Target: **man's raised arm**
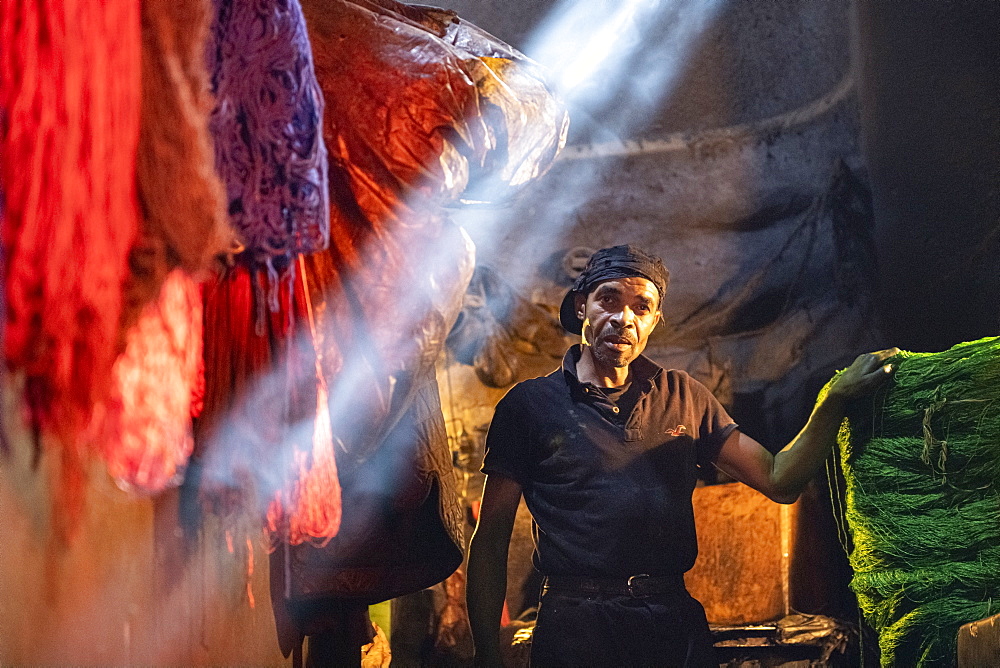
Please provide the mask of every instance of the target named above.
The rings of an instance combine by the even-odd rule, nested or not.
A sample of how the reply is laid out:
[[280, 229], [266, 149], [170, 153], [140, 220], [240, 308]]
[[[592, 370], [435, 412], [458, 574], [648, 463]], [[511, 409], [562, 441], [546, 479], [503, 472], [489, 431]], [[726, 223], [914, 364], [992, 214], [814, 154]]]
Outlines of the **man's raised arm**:
[[891, 367], [884, 362], [900, 352], [897, 348], [861, 355], [832, 384], [826, 397], [815, 407], [806, 424], [794, 439], [775, 456], [750, 437], [736, 430], [724, 443], [716, 461], [717, 467], [731, 476], [758, 490], [779, 503], [792, 503], [819, 469], [831, 450], [844, 417], [846, 401], [871, 394], [891, 377]]

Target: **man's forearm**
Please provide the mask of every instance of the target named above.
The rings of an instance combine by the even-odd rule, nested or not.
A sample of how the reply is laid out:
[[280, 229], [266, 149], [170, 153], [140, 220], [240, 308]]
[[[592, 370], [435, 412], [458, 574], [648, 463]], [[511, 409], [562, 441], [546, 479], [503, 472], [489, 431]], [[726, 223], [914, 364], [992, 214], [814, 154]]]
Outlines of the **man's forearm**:
[[848, 401], [873, 394], [891, 378], [892, 365], [884, 362], [898, 353], [898, 349], [891, 349], [861, 355], [846, 369], [837, 376], [828, 388], [826, 395], [815, 407], [806, 424], [794, 439], [777, 454], [773, 455], [755, 440], [737, 430], [724, 442], [716, 460], [716, 465], [728, 474], [758, 490], [777, 502], [793, 503], [804, 487], [819, 470], [835, 443]]
[[467, 601], [471, 631], [475, 648], [477, 665], [490, 666], [501, 666], [500, 655], [499, 630], [506, 590], [507, 542], [502, 548], [496, 547], [489, 549], [482, 545], [484, 538], [474, 536], [470, 546], [468, 566]]
[[777, 493], [789, 500], [793, 500], [818, 471], [829, 454], [834, 444], [845, 413], [845, 400], [829, 395], [815, 407], [806, 424], [794, 439], [774, 457], [771, 479], [772, 484]]

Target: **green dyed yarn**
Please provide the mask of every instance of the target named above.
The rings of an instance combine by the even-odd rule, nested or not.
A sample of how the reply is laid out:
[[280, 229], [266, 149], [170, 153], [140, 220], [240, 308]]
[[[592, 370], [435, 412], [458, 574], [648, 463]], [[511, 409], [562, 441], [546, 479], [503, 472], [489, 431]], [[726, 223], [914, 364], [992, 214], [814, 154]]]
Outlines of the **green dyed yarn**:
[[850, 559], [854, 574], [851, 584], [865, 618], [878, 633], [882, 666], [947, 666], [956, 664], [956, 638], [960, 625], [1000, 612], [1000, 337], [960, 344], [941, 353], [902, 353], [891, 361], [898, 366], [892, 385], [870, 400], [851, 407], [838, 436], [840, 462], [846, 483], [844, 512], [853, 543]]

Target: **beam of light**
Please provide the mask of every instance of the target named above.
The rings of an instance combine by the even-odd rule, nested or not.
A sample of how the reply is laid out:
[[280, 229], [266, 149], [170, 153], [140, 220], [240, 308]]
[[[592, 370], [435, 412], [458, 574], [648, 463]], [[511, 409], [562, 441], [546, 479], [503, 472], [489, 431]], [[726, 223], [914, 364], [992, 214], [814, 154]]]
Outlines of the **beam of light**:
[[[592, 200], [609, 195], [600, 185], [604, 176], [619, 166], [626, 155], [591, 154], [587, 147], [618, 145], [642, 140], [658, 111], [668, 103], [705, 31], [710, 28], [723, 5], [722, 0], [630, 0], [614, 3], [603, 0], [560, 0], [526, 42], [525, 53], [545, 67], [548, 84], [570, 109], [571, 125], [569, 144], [550, 172], [533, 186], [537, 195], [530, 200], [531, 209], [517, 204], [507, 209], [457, 212], [455, 219], [469, 230], [478, 247], [488, 250], [502, 239], [514, 257], [538, 258], [537, 249], [565, 249], [568, 230], [580, 223], [580, 214]], [[524, 290], [532, 280], [528, 270], [505, 271], [505, 277], [516, 290]], [[564, 160], [581, 154], [599, 159]]]
[[552, 88], [575, 112], [573, 122], [577, 124], [591, 118], [598, 119], [604, 130], [619, 135], [641, 131], [649, 117], [671, 92], [683, 71], [688, 56], [719, 10], [720, 0], [629, 0], [613, 3], [602, 0], [562, 0], [528, 40], [525, 52], [547, 69]]
[[[603, 73], [614, 74], [639, 40], [638, 25], [658, 3], [645, 0], [627, 0], [616, 3], [608, 11], [608, 3], [581, 2], [565, 0], [553, 12], [533, 36], [526, 48], [526, 53], [549, 70], [552, 76], [550, 80], [556, 92], [568, 101], [580, 96], [581, 92], [600, 85], [597, 75]], [[607, 12], [595, 13], [597, 3]]]
[[[392, 286], [392, 300], [380, 305], [379, 318], [368, 318], [355, 312], [349, 319], [330, 319], [323, 323], [310, 323], [321, 331], [309, 333], [310, 327], [301, 322], [291, 349], [311, 348], [313, 340], [325, 341], [342, 359], [342, 365], [329, 381], [328, 396], [321, 384], [316, 392], [316, 373], [297, 373], [291, 378], [285, 359], [275, 369], [258, 375], [234, 412], [226, 417], [207, 446], [203, 481], [210, 490], [238, 489], [255, 492], [249, 500], [257, 513], [267, 513], [272, 535], [282, 536], [282, 518], [269, 509], [275, 489], [287, 489], [290, 469], [299, 474], [296, 493], [313, 493], [298, 506], [308, 515], [292, 526], [310, 527], [316, 530], [300, 532], [296, 539], [324, 545], [331, 535], [322, 528], [332, 526], [316, 513], [332, 511], [319, 502], [324, 492], [331, 496], [335, 480], [311, 480], [301, 465], [303, 456], [311, 461], [313, 475], [321, 454], [307, 449], [321, 431], [334, 444], [338, 461], [334, 468], [348, 473], [351, 497], [389, 499], [413, 486], [420, 453], [430, 445], [418, 439], [422, 424], [402, 435], [392, 431], [392, 422], [399, 418], [397, 406], [416, 390], [414, 384], [434, 375], [434, 360], [426, 358], [428, 350], [437, 352], [459, 308], [471, 268], [468, 237], [456, 235], [449, 244], [434, 236], [406, 248], [404, 258], [408, 271], [396, 277], [353, 276], [353, 280], [370, 287]], [[312, 396], [330, 409], [327, 415], [319, 411], [315, 424], [311, 417], [291, 425], [275, 440], [274, 426], [265, 422], [276, 414], [273, 406], [289, 396]], [[383, 252], [376, 239], [360, 252], [374, 263]], [[417, 212], [397, 222], [402, 227], [428, 223]], [[350, 518], [352, 526], [381, 521], [380, 517]], [[285, 513], [293, 509], [287, 493], [282, 496]], [[331, 298], [346, 298], [334, 291]], [[254, 482], [248, 489], [247, 478]]]
[[[590, 0], [562, 1], [530, 41], [528, 51], [549, 70], [549, 85], [580, 113], [600, 120], [605, 132], [614, 135], [641, 131], [652, 110], [661, 104], [679, 78], [686, 56], [714, 15], [718, 0], [626, 0], [615, 4]], [[350, 323], [355, 339], [335, 329], [321, 332], [321, 337], [342, 347], [343, 365], [329, 383], [330, 426], [335, 442], [371, 439], [381, 428], [371, 418], [384, 414], [393, 417], [390, 408], [405, 390], [415, 368], [428, 362], [419, 358], [426, 349], [438, 350], [432, 339], [448, 333], [427, 331], [429, 312], [444, 318], [459, 303], [464, 285], [456, 285], [453, 277], [464, 258], [456, 257], [456, 247], [429, 239], [427, 244], [411, 244], [403, 250], [417, 280], [391, 285], [391, 290], [380, 290], [385, 321], [358, 321]], [[600, 191], [594, 187], [602, 171], [612, 165], [577, 160], [543, 177], [559, 196], [551, 198], [520, 240], [521, 250], [559, 249], [561, 236], [575, 220], [574, 213]], [[421, 443], [392, 442], [393, 451], [372, 464], [352, 492], [388, 497], [411, 483], [412, 467]], [[251, 462], [263, 489], [280, 486], [295, 443], [309, 442], [313, 428], [311, 420], [292, 427], [270, 461]], [[516, 208], [462, 216], [459, 222], [475, 230], [476, 243], [490, 248], [507, 231]], [[284, 368], [257, 378], [249, 403], [267, 404], [274, 397], [290, 390]], [[239, 441], [256, 438], [244, 425], [231, 424], [220, 429], [219, 441], [207, 451], [225, 451], [240, 447]], [[426, 203], [402, 201], [395, 213], [399, 227], [419, 226]], [[240, 486], [239, 474], [223, 464], [205, 467], [214, 483]], [[388, 366], [373, 373], [372, 350], [382, 355]], [[374, 327], [386, 327], [390, 335], [382, 337], [376, 328], [368, 340], [360, 334]], [[381, 379], [389, 382], [376, 393], [372, 378], [388, 371]], [[372, 396], [372, 406], [359, 407], [357, 396]], [[337, 458], [349, 456], [350, 448], [338, 447]], [[381, 249], [373, 247], [361, 250], [377, 258]], [[265, 494], [255, 500], [264, 507], [272, 498]], [[298, 381], [306, 385], [316, 380], [308, 373]], [[372, 299], [372, 295], [357, 295], [362, 300]], [[379, 349], [388, 344], [398, 349]]]

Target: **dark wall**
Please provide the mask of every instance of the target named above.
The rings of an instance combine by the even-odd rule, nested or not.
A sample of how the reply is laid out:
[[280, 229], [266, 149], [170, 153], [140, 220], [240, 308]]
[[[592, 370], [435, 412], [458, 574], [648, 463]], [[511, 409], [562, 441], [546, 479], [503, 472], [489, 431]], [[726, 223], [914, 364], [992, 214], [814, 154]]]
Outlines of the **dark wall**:
[[887, 337], [908, 350], [939, 350], [961, 341], [1000, 334], [1000, 311], [996, 297], [1000, 288], [1000, 72], [1000, 4], [992, 0], [966, 1], [920, 0], [903, 3], [880, 0], [857, 0], [863, 152], [869, 168], [873, 193], [879, 262], [881, 323]]

